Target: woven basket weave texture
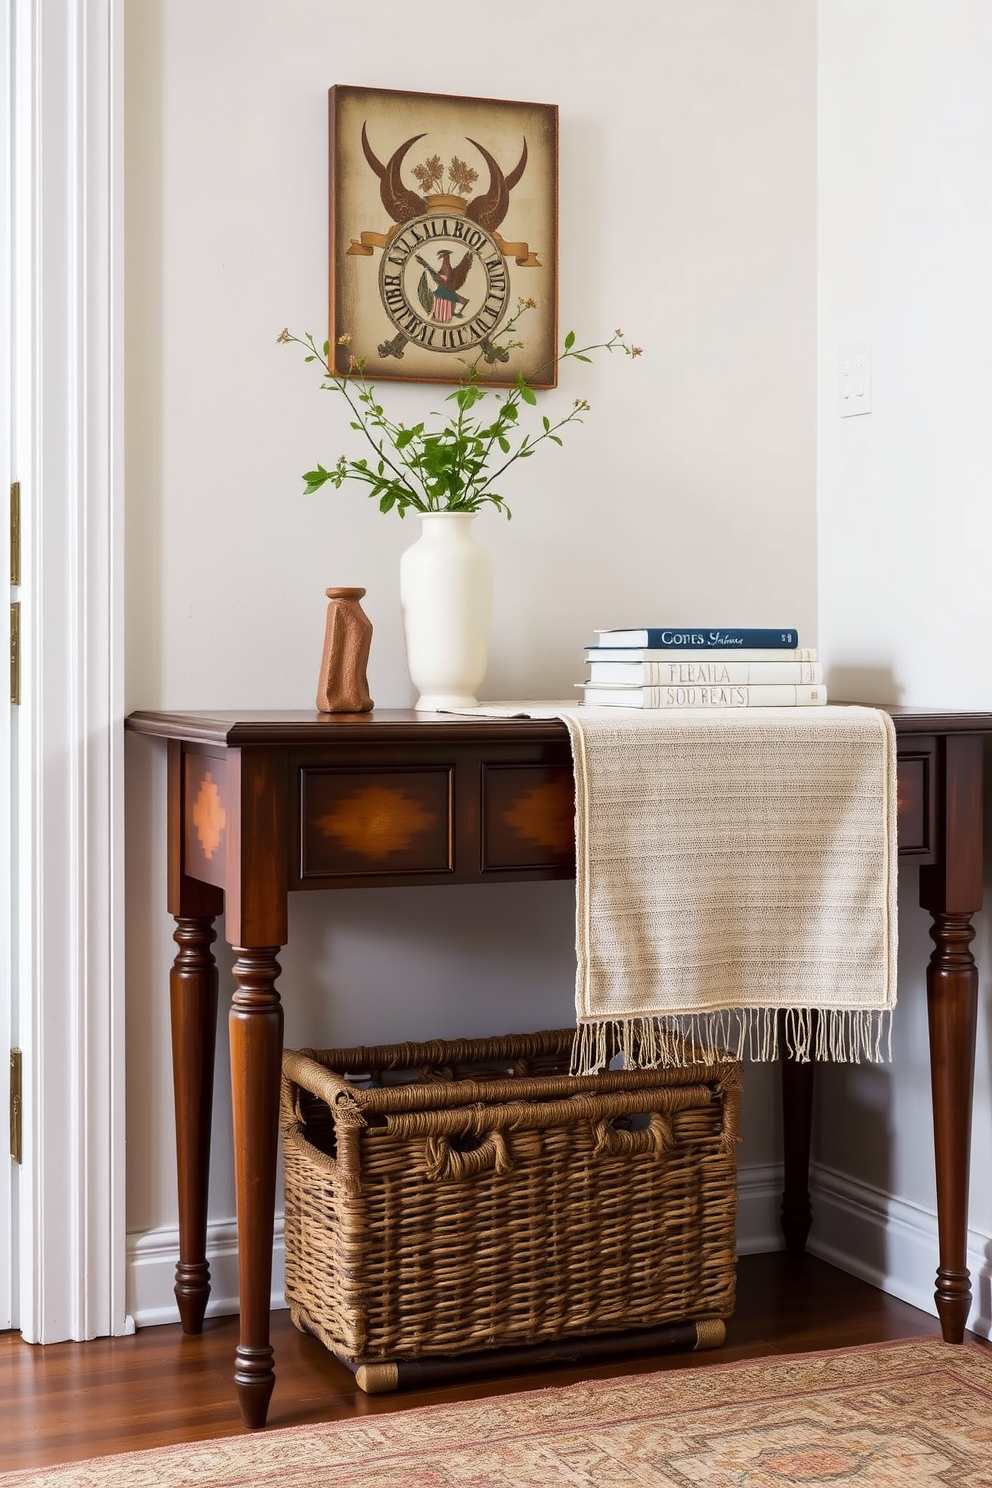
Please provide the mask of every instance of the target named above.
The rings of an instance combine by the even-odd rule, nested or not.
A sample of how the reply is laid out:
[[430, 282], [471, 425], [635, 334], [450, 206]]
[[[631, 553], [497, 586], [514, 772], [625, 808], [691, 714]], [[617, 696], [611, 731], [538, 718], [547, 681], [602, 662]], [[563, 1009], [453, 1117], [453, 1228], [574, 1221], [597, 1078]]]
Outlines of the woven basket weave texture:
[[501, 1038], [331, 1051], [285, 1052], [281, 1116], [285, 1165], [286, 1296], [295, 1323], [351, 1363], [464, 1352], [656, 1326], [668, 1321], [728, 1317], [735, 1302], [736, 1161], [741, 1075], [737, 1061], [660, 1070], [614, 1071], [579, 1078], [567, 1074], [573, 1029]]

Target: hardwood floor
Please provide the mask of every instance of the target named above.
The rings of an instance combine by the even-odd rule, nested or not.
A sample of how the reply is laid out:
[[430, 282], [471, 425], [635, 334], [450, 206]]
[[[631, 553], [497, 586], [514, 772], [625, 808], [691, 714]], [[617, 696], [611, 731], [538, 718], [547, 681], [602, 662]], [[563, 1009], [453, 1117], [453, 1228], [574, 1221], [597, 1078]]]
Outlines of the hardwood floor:
[[[232, 1380], [237, 1318], [208, 1319], [202, 1338], [184, 1338], [178, 1325], [143, 1329], [132, 1337], [40, 1346], [25, 1345], [17, 1334], [0, 1334], [0, 1472], [241, 1432]], [[940, 1334], [937, 1320], [811, 1257], [792, 1262], [781, 1253], [740, 1258], [737, 1311], [728, 1324], [727, 1344], [720, 1350], [542, 1369], [438, 1388], [371, 1397], [358, 1390], [350, 1373], [315, 1340], [296, 1332], [284, 1310], [272, 1314], [277, 1380], [268, 1421], [269, 1429], [573, 1382], [580, 1379], [673, 1368], [702, 1367], [743, 1358], [870, 1343], [887, 1339]]]

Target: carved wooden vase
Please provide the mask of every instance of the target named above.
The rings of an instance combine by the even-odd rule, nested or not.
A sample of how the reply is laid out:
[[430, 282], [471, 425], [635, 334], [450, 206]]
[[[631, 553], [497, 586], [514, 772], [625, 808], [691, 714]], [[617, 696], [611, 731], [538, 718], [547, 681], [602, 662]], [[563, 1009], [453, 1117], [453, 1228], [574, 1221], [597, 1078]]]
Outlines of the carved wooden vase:
[[328, 599], [324, 643], [317, 690], [316, 703], [318, 711], [330, 713], [367, 712], [374, 707], [369, 693], [366, 672], [370, 650], [373, 626], [359, 603], [366, 592], [364, 588], [332, 587], [325, 590]]
[[471, 528], [475, 513], [438, 512], [421, 514], [422, 536], [400, 556], [400, 594], [409, 674], [419, 694], [415, 707], [421, 711], [456, 710], [477, 705], [476, 691], [487, 669], [492, 601], [492, 561], [490, 553], [476, 541]]

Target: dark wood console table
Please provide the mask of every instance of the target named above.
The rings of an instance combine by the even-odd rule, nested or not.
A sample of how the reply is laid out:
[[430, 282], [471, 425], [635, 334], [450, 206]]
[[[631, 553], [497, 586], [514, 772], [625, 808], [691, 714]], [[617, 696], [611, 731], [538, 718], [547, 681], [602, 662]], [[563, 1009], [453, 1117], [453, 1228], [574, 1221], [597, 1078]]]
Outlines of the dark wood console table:
[[[573, 786], [568, 735], [560, 721], [499, 720], [380, 710], [366, 715], [263, 712], [133, 713], [129, 729], [169, 741], [169, 909], [177, 922], [171, 996], [179, 1187], [180, 1251], [175, 1290], [185, 1333], [200, 1333], [209, 1292], [206, 1222], [218, 980], [212, 949], [215, 915], [226, 910], [226, 933], [236, 955], [230, 1025], [241, 1319], [235, 1378], [243, 1419], [249, 1427], [263, 1427], [274, 1382], [269, 1318], [283, 1018], [278, 991], [278, 952], [286, 942], [289, 892], [350, 887], [561, 879], [574, 875]], [[920, 903], [931, 914], [934, 946], [927, 971], [939, 1238], [936, 1301], [945, 1340], [961, 1342], [972, 1297], [966, 1255], [970, 1139], [977, 1003], [972, 917], [982, 904], [982, 736], [992, 733], [992, 716], [891, 708], [899, 741], [899, 854], [920, 864]], [[808, 1176], [812, 1067], [784, 1060], [783, 1091], [787, 1107], [783, 1226], [790, 1249], [803, 1249], [810, 1220]]]

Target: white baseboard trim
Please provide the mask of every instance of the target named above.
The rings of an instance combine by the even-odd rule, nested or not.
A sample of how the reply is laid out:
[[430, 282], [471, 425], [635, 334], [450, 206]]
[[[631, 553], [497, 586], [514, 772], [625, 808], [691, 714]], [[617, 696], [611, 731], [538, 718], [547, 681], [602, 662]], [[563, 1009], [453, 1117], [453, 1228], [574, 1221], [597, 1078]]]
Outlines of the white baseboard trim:
[[[175, 1270], [179, 1254], [179, 1229], [170, 1227], [129, 1234], [127, 1238], [127, 1309], [138, 1328], [180, 1322], [174, 1294]], [[231, 1220], [208, 1225], [207, 1252], [211, 1276], [211, 1295], [206, 1312], [207, 1317], [238, 1314], [239, 1295], [236, 1221]], [[271, 1307], [284, 1308], [284, 1252], [282, 1215], [277, 1215], [275, 1223], [273, 1258]]]
[[780, 1225], [780, 1214], [783, 1179], [782, 1164], [745, 1167], [738, 1170], [737, 1250], [739, 1255], [762, 1253], [784, 1249], [784, 1242]]
[[[179, 1247], [178, 1228], [170, 1227], [128, 1234], [127, 1246], [127, 1309], [138, 1328], [180, 1322], [173, 1290]], [[780, 1166], [746, 1168], [739, 1173], [738, 1250], [743, 1254], [779, 1249], [778, 1216], [782, 1180]], [[207, 1317], [237, 1314], [238, 1310], [237, 1228], [234, 1219], [208, 1225], [207, 1252], [211, 1275], [211, 1296], [207, 1309]], [[271, 1304], [273, 1308], [286, 1307], [283, 1294], [284, 1276], [283, 1216], [277, 1214], [275, 1224]]]
[[[937, 1213], [898, 1198], [817, 1163], [810, 1169], [814, 1219], [808, 1246], [809, 1252], [935, 1317], [934, 1287], [938, 1255]], [[971, 1274], [974, 1299], [967, 1327], [983, 1337], [989, 1337], [992, 1330], [992, 1236], [969, 1228], [967, 1264]]]

